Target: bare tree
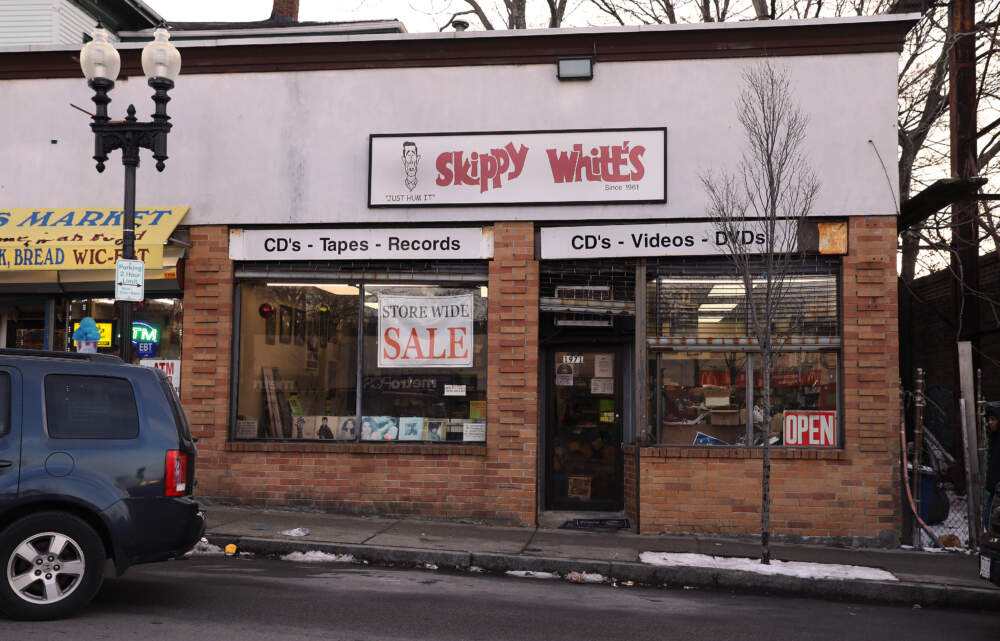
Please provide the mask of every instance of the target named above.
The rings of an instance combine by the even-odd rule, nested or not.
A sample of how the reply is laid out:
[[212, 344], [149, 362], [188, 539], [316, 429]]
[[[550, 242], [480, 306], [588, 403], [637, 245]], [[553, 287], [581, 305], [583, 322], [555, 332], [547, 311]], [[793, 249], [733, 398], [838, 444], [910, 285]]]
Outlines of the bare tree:
[[[510, 29], [528, 29], [528, 0], [503, 0], [496, 9], [494, 15], [500, 17], [503, 21], [503, 28]], [[440, 27], [441, 32], [447, 28], [455, 18], [466, 15], [475, 15], [484, 30], [495, 30], [494, 22], [490, 18], [491, 10], [479, 0], [463, 0], [468, 9], [452, 13], [451, 17]], [[544, 0], [548, 10], [548, 28], [561, 28], [566, 13], [568, 0]]]
[[[756, 340], [761, 362], [763, 430], [761, 533], [761, 563], [770, 563], [770, 458], [771, 372], [775, 358], [796, 330], [796, 323], [776, 322], [778, 318], [788, 320], [787, 307], [794, 307], [797, 285], [794, 275], [803, 255], [797, 241], [799, 224], [811, 211], [820, 186], [802, 150], [808, 119], [794, 102], [787, 72], [765, 62], [749, 68], [743, 72], [743, 86], [736, 105], [739, 121], [745, 131], [746, 145], [736, 170], [702, 174], [701, 181], [709, 199], [709, 212], [718, 231], [724, 235], [727, 254], [743, 284], [750, 337]], [[764, 250], [761, 255], [741, 240], [747, 230], [764, 236]]]

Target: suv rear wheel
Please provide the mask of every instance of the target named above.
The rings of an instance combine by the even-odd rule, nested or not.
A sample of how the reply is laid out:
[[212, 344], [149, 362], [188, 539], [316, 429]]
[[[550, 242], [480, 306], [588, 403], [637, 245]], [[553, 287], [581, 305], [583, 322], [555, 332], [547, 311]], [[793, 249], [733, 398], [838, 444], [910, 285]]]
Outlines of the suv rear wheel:
[[4, 573], [0, 586], [0, 611], [14, 618], [38, 620], [64, 617], [73, 614], [89, 602], [101, 586], [105, 560], [104, 545], [93, 528], [80, 518], [71, 514], [56, 512], [42, 512], [24, 517], [16, 521], [0, 533], [0, 558]]

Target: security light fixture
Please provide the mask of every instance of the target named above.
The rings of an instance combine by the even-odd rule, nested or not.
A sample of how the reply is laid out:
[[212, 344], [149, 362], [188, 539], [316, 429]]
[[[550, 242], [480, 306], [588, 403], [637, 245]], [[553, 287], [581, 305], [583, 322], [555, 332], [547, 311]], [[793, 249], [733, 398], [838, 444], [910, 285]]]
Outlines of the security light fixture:
[[591, 80], [593, 77], [593, 57], [574, 57], [572, 58], [559, 58], [557, 62], [557, 76], [559, 80]]

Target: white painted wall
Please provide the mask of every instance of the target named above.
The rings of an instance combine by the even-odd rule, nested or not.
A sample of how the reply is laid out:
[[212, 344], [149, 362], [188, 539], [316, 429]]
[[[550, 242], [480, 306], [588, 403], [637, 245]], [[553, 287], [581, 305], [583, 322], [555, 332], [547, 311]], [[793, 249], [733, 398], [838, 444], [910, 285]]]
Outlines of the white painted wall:
[[[168, 106], [174, 122], [166, 170], [158, 175], [147, 151], [138, 175], [138, 205], [191, 205], [186, 224], [264, 224], [530, 220], [674, 219], [703, 216], [705, 203], [698, 172], [734, 166], [743, 141], [734, 106], [742, 70], [753, 59], [598, 63], [591, 82], [558, 82], [553, 65], [331, 71], [183, 76], [183, 70]], [[627, 127], [668, 128], [668, 203], [647, 205], [386, 209], [367, 209], [368, 134]], [[896, 172], [896, 57], [895, 53], [779, 58], [776, 64], [788, 66], [798, 102], [811, 119], [806, 151], [822, 184], [815, 213], [824, 216], [895, 214]], [[92, 110], [91, 93], [81, 79], [0, 81], [0, 121], [6, 125], [0, 140], [0, 209], [22, 207], [119, 206], [122, 200], [122, 169], [117, 151], [104, 174], [94, 172], [89, 118], [68, 106], [71, 102]], [[144, 119], [152, 112], [151, 91], [141, 77], [118, 82], [110, 105], [112, 117], [122, 117], [130, 100]]]

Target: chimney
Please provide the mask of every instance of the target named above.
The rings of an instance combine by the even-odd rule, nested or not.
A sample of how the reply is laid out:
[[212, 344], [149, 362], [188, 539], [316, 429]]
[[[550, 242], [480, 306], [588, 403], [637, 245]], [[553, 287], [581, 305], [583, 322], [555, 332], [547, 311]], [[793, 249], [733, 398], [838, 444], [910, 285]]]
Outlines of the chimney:
[[270, 19], [277, 22], [294, 23], [298, 22], [299, 0], [273, 0], [273, 5], [272, 12]]

